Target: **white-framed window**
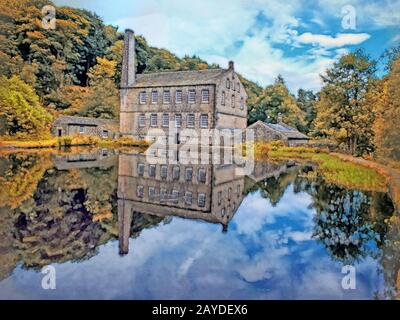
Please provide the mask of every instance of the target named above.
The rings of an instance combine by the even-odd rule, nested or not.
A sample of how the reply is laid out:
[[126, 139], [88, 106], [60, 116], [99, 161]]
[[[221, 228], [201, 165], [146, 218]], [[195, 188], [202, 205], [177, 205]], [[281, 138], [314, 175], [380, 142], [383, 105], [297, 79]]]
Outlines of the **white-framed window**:
[[143, 176], [144, 174], [145, 165], [142, 163], [138, 163], [137, 167], [138, 175], [139, 176]]
[[166, 165], [161, 165], [160, 170], [160, 174], [161, 178], [166, 179], [168, 174], [168, 166]]
[[186, 167], [185, 174], [185, 180], [188, 181], [192, 181], [193, 172], [193, 168], [192, 167], [188, 167], [187, 169]]
[[229, 89], [230, 89], [230, 81], [228, 77], [226, 80], [226, 88]]
[[171, 198], [173, 203], [176, 204], [179, 202], [179, 190], [175, 189], [173, 189], [171, 194]]
[[201, 93], [201, 99], [202, 103], [209, 103], [209, 90], [207, 89], [203, 89]]
[[221, 105], [225, 105], [225, 91], [223, 91], [221, 97]]
[[80, 135], [81, 134], [85, 133], [85, 127], [84, 126], [80, 126], [79, 131]]
[[155, 197], [156, 192], [155, 187], [149, 187], [148, 190], [148, 194], [150, 199], [154, 199]]
[[245, 98], [241, 97], [240, 102], [240, 109], [243, 110], [244, 108], [244, 99]]
[[206, 183], [206, 169], [204, 168], [199, 168], [198, 173], [198, 182], [202, 183]]
[[189, 128], [193, 128], [195, 124], [195, 115], [193, 114], [188, 114], [187, 117], [187, 127]]
[[169, 127], [169, 114], [163, 114], [162, 117], [162, 126], [165, 127]]
[[173, 168], [172, 175], [173, 180], [179, 180], [180, 176], [180, 167], [177, 165], [176, 164]]
[[200, 117], [200, 127], [203, 128], [208, 128], [208, 115], [206, 114], [202, 114]]
[[191, 205], [192, 203], [192, 192], [188, 191], [186, 191], [185, 194], [185, 202], [187, 205]]
[[145, 121], [146, 123], [145, 114], [139, 114], [138, 121], [139, 128], [140, 127], [145, 127]]
[[177, 104], [181, 104], [183, 99], [182, 90], [177, 90], [175, 93], [175, 103]]
[[170, 104], [171, 100], [170, 90], [169, 92], [169, 90], [165, 90], [163, 93], [163, 104]]
[[205, 207], [206, 200], [206, 196], [205, 193], [199, 193], [198, 196], [198, 206], [201, 207]]
[[235, 95], [232, 95], [231, 100], [231, 107], [234, 108], [235, 108]]
[[150, 166], [149, 164], [149, 169], [148, 173], [149, 177], [155, 177], [156, 175], [156, 165], [152, 164]]
[[157, 127], [157, 114], [151, 114], [150, 119], [150, 126], [155, 127]]
[[146, 93], [145, 91], [141, 91], [139, 94], [139, 104], [146, 104]]
[[151, 103], [153, 104], [157, 104], [158, 102], [158, 91], [152, 91], [151, 94]]
[[180, 128], [182, 124], [182, 115], [180, 114], [175, 114], [174, 118], [175, 126], [176, 128]]
[[190, 104], [194, 104], [196, 101], [196, 91], [194, 89], [190, 89], [188, 93], [188, 103]]
[[144, 196], [144, 187], [142, 185], [138, 185], [137, 188], [137, 196], [141, 198]]

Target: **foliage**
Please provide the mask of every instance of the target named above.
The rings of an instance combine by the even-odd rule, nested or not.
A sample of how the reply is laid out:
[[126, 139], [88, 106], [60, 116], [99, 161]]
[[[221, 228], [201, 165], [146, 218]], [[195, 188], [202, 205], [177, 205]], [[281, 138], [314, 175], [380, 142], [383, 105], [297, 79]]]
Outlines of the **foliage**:
[[366, 95], [373, 87], [375, 76], [376, 62], [371, 60], [366, 54], [359, 50], [343, 56], [332, 66], [322, 78], [324, 85], [321, 91], [319, 100], [317, 104], [317, 117], [315, 121], [316, 134], [325, 137], [335, 139], [344, 150], [354, 155], [361, 155], [367, 153], [372, 152], [374, 148], [373, 141], [373, 133], [372, 126], [374, 119], [374, 115], [373, 110], [370, 104], [366, 102]]
[[282, 77], [278, 76], [274, 84], [266, 87], [262, 92], [253, 108], [249, 110], [249, 123], [253, 123], [259, 120], [274, 123], [281, 121], [300, 130], [305, 128], [304, 113], [298, 106], [295, 98], [289, 91]]
[[48, 135], [50, 129], [52, 117], [41, 105], [38, 97], [31, 86], [27, 84], [15, 75], [8, 79], [4, 76], [0, 76], [0, 117], [4, 117], [6, 120], [6, 133], [12, 136], [16, 136], [20, 138], [28, 137], [44, 137]]

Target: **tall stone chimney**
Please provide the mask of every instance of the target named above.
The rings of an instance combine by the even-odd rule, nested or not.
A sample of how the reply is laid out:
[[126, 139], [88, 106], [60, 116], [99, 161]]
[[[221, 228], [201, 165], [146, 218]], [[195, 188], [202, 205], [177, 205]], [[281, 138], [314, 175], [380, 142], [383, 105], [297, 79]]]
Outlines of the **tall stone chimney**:
[[233, 61], [229, 61], [228, 67], [229, 65], [229, 70], [234, 70], [234, 62]]
[[124, 47], [122, 67], [121, 84], [121, 88], [125, 88], [133, 86], [135, 82], [136, 75], [135, 54], [135, 36], [133, 31], [126, 28], [124, 38]]

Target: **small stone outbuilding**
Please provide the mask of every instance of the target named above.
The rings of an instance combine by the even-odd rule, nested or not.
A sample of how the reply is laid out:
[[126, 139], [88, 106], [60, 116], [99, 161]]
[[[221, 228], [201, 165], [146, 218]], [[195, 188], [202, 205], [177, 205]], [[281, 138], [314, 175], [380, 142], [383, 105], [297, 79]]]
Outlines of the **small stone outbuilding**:
[[310, 138], [296, 129], [282, 122], [276, 123], [278, 124], [267, 123], [259, 120], [248, 127], [248, 129], [254, 129], [254, 139], [257, 141], [264, 141], [268, 142], [273, 141], [282, 141], [285, 145], [290, 146], [307, 145], [310, 139]]
[[57, 118], [53, 123], [52, 130], [52, 134], [57, 137], [66, 136], [70, 136], [78, 134], [85, 135], [97, 136], [103, 138], [117, 138], [119, 135], [119, 122], [115, 120], [112, 120], [96, 118], [69, 116], [62, 115]]

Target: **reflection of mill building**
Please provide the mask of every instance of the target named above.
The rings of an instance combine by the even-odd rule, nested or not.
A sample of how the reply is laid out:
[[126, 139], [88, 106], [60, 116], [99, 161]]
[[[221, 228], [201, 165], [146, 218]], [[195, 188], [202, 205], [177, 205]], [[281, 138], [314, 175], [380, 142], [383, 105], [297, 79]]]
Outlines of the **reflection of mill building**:
[[[245, 129], [247, 125], [247, 111], [246, 102], [247, 94], [234, 68], [234, 64], [230, 61], [228, 69], [215, 69], [180, 71], [170, 71], [140, 74], [136, 75], [135, 64], [135, 40], [133, 31], [127, 30], [125, 34], [125, 44], [122, 73], [121, 96], [120, 130], [122, 135], [129, 136], [138, 139], [144, 139], [150, 129], [157, 128], [167, 132], [170, 125], [178, 130], [187, 128], [198, 131], [202, 129]], [[176, 137], [176, 142], [180, 143], [179, 133]]]
[[121, 154], [119, 165], [118, 192], [118, 217], [120, 225], [120, 250], [123, 254], [128, 252], [128, 245], [132, 216], [136, 212], [160, 216], [177, 216], [192, 219], [198, 219], [212, 223], [220, 223], [223, 227], [223, 231], [227, 231], [229, 222], [238, 208], [243, 198], [244, 180], [243, 176], [235, 176], [235, 165], [222, 165], [218, 166], [194, 164], [149, 164], [143, 154]]

